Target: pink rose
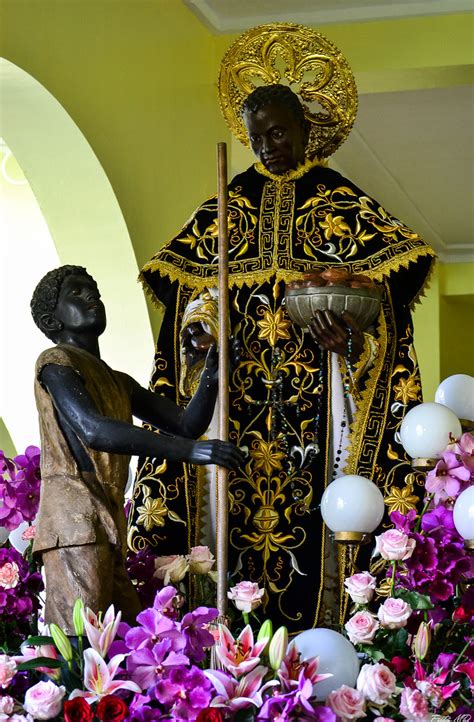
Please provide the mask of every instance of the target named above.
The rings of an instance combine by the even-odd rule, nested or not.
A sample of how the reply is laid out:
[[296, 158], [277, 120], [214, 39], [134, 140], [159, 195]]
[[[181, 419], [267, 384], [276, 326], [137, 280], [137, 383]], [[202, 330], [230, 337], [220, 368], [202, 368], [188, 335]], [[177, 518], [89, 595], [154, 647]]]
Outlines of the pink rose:
[[405, 718], [405, 719], [422, 721], [428, 718], [428, 705], [427, 701], [423, 695], [418, 689], [404, 688], [401, 693], [400, 706], [400, 712]]
[[0, 699], [0, 719], [4, 718], [9, 720], [9, 717], [13, 711], [15, 703], [14, 699], [9, 696], [2, 696]]
[[27, 541], [34, 539], [36, 530], [36, 526], [34, 525], [30, 525], [22, 532], [21, 536], [22, 540]]
[[346, 631], [350, 640], [354, 644], [365, 644], [372, 645], [375, 634], [380, 625], [373, 615], [367, 611], [360, 611], [352, 616], [345, 625]]
[[410, 538], [404, 533], [395, 529], [391, 529], [375, 537], [375, 546], [374, 555], [380, 554], [385, 560], [404, 560], [410, 558], [416, 545], [415, 540]]
[[253, 583], [248, 581], [242, 581], [237, 584], [228, 591], [228, 596], [234, 603], [237, 609], [245, 613], [249, 613], [256, 608], [262, 603], [262, 598], [264, 594], [264, 588], [259, 588], [257, 583]]
[[189, 565], [189, 569], [192, 573], [199, 574], [207, 574], [212, 568], [215, 563], [215, 559], [208, 546], [196, 546], [191, 548], [191, 551], [187, 558]]
[[155, 571], [154, 576], [164, 580], [165, 586], [172, 582], [178, 582], [183, 579], [189, 568], [188, 563], [183, 555], [171, 555], [167, 556], [156, 557], [155, 562]]
[[0, 658], [0, 686], [4, 689], [8, 686], [15, 675], [17, 669], [17, 665], [15, 661], [7, 655], [1, 653]]
[[384, 716], [379, 716], [375, 718], [373, 722], [394, 722], [393, 718], [383, 717]]
[[356, 685], [358, 690], [363, 694], [365, 698], [376, 704], [382, 704], [390, 698], [395, 691], [396, 685], [396, 677], [386, 665], [379, 663], [374, 664], [366, 664], [361, 668]]
[[378, 617], [382, 626], [391, 629], [398, 629], [406, 626], [407, 621], [412, 613], [412, 607], [401, 599], [393, 598], [388, 598], [379, 608], [378, 613]]
[[358, 573], [346, 578], [344, 583], [348, 593], [353, 602], [360, 604], [366, 604], [372, 599], [376, 585], [376, 578], [366, 571], [361, 573]]
[[18, 565], [14, 562], [7, 562], [0, 567], [0, 585], [7, 589], [15, 588], [19, 581], [19, 569]]
[[365, 704], [364, 698], [361, 692], [346, 685], [343, 685], [339, 688], [331, 692], [327, 698], [325, 704], [330, 707], [337, 716], [343, 722], [346, 720], [353, 720], [367, 715], [364, 710]]
[[24, 702], [24, 709], [37, 720], [48, 720], [58, 716], [61, 711], [63, 698], [65, 694], [65, 686], [58, 687], [51, 681], [41, 681], [26, 691]]

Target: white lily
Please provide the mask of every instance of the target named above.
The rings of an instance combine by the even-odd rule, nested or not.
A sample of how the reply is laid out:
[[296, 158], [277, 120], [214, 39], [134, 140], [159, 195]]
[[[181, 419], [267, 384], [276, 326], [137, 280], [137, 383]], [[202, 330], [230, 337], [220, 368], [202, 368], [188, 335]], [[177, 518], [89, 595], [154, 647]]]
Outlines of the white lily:
[[70, 695], [69, 700], [78, 697], [83, 697], [90, 703], [97, 701], [106, 695], [114, 694], [118, 689], [126, 689], [135, 692], [140, 692], [141, 688], [134, 682], [129, 680], [113, 680], [120, 664], [127, 655], [119, 654], [114, 656], [108, 664], [94, 649], [90, 648], [84, 652], [84, 683], [87, 691], [75, 690]]

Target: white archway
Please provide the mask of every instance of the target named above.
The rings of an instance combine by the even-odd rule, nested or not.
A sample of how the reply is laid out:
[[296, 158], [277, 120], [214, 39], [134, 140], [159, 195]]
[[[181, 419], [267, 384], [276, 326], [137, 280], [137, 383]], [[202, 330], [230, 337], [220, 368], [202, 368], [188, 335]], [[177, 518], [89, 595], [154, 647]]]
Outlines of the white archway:
[[[2, 107], [0, 135], [11, 150], [31, 188], [54, 241], [60, 264], [69, 263], [83, 265], [97, 279], [107, 308], [108, 328], [101, 342], [104, 359], [112, 366], [130, 373], [141, 383], [148, 383], [153, 340], [146, 304], [141, 288], [136, 281], [138, 270], [133, 248], [123, 216], [107, 176], [89, 144], [70, 116], [49, 91], [30, 75], [9, 61], [0, 59], [0, 82], [2, 90]], [[10, 361], [1, 373], [0, 384], [8, 384], [10, 402], [0, 412], [15, 444], [23, 445], [9, 422], [15, 386], [24, 386], [31, 393], [31, 407], [21, 408], [21, 413], [35, 414], [32, 387], [33, 378], [16, 378], [13, 351], [10, 357], [4, 338], [4, 349]], [[15, 335], [27, 338], [39, 333], [31, 320], [28, 327], [15, 329]], [[2, 242], [2, 254], [8, 266], [8, 237], [4, 236]], [[22, 251], [25, 265], [29, 263], [28, 238]], [[22, 282], [21, 268], [15, 267], [7, 271], [18, 275], [18, 284]], [[45, 271], [39, 268], [37, 281]], [[28, 443], [36, 443], [37, 439], [31, 439]]]

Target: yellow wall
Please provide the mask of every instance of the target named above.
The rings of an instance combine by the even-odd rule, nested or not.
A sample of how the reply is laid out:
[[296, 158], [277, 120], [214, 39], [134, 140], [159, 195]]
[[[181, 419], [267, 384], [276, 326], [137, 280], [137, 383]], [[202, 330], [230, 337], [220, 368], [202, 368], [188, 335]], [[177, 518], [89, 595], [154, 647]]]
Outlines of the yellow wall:
[[[144, 263], [171, 234], [183, 223], [198, 202], [215, 191], [215, 142], [231, 139], [218, 111], [215, 87], [220, 59], [235, 36], [213, 36], [179, 0], [1, 0], [3, 55], [39, 80], [64, 106], [92, 146], [110, 180], [126, 220], [139, 266]], [[361, 92], [407, 89], [466, 83], [473, 63], [472, 14], [457, 14], [411, 19], [323, 26], [322, 31], [344, 51], [353, 66]], [[416, 310], [416, 341], [425, 384], [425, 398], [431, 398], [447, 365], [447, 353], [459, 348], [459, 334], [452, 332], [449, 347], [443, 344], [443, 335], [454, 327], [447, 322], [455, 316], [457, 323], [466, 322], [462, 312], [453, 313], [449, 291], [439, 291], [445, 279], [439, 272], [423, 305]], [[249, 156], [236, 153], [231, 166], [236, 170]], [[466, 269], [453, 267], [448, 276], [467, 273]], [[152, 315], [155, 331], [158, 317], [155, 311]]]
[[125, 218], [140, 267], [184, 221], [198, 202], [215, 191], [215, 142], [230, 139], [216, 104], [215, 83], [218, 68], [213, 35], [177, 0], [4, 0], [1, 4], [2, 26], [2, 55], [32, 75], [52, 93], [72, 117], [96, 153], [111, 183]]

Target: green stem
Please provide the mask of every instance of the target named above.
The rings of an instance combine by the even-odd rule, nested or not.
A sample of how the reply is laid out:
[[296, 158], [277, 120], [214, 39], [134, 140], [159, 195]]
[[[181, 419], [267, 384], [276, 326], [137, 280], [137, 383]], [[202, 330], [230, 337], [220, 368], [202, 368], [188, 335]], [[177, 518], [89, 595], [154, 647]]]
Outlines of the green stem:
[[397, 565], [397, 560], [392, 560], [391, 565], [392, 563], [392, 568], [391, 589], [391, 594], [392, 598], [394, 596], [395, 584], [395, 577]]
[[432, 500], [434, 495], [430, 494], [427, 499], [419, 517], [416, 523], [414, 530], [415, 533], [418, 533], [421, 525], [421, 521], [429, 506]]
[[249, 623], [249, 614], [247, 612], [243, 612], [242, 614], [244, 621], [245, 625], [248, 625]]
[[457, 665], [462, 658], [469, 647], [471, 643], [472, 640], [468, 640], [463, 648], [458, 655], [452, 666], [452, 670]]

